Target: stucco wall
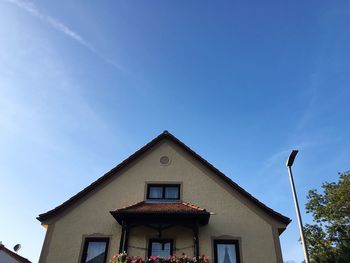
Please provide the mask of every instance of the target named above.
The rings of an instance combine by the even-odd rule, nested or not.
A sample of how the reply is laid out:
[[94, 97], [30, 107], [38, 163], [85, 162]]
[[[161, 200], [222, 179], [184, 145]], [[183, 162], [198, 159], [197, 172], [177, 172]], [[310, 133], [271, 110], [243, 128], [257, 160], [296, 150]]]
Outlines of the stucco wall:
[[[120, 232], [120, 226], [108, 212], [144, 200], [145, 182], [182, 182], [182, 199], [204, 208], [213, 213], [207, 226], [200, 227], [200, 252], [209, 255], [212, 259], [212, 237], [230, 236], [239, 238], [240, 242], [243, 263], [271, 263], [278, 262], [275, 249], [276, 245], [273, 234], [279, 224], [246, 200], [241, 201], [242, 197], [222, 182], [214, 175], [176, 145], [169, 141], [163, 141], [145, 154], [112, 180], [64, 213], [59, 217], [49, 222], [52, 234], [47, 241], [49, 245], [47, 255], [42, 255], [41, 262], [57, 263], [61, 262], [78, 263], [82, 247], [83, 236], [90, 235], [106, 235], [111, 237], [109, 247], [109, 257], [118, 252]], [[131, 230], [129, 241], [129, 254], [145, 256], [146, 251], [132, 247], [146, 247], [148, 237], [157, 237], [157, 232], [144, 228], [136, 228]], [[164, 232], [163, 237], [175, 237], [175, 246], [179, 248], [193, 245], [191, 231], [184, 228], [173, 228]], [[170, 156], [171, 161], [170, 165], [160, 165], [159, 158], [164, 155]], [[194, 249], [190, 248], [183, 251], [192, 256]], [[182, 250], [176, 253], [181, 254]]]

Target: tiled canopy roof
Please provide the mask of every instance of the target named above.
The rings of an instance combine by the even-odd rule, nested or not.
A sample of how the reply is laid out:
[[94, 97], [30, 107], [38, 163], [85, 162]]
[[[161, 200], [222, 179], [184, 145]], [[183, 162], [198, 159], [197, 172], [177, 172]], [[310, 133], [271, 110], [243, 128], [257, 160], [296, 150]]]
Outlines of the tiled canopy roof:
[[194, 213], [208, 213], [205, 209], [201, 208], [190, 203], [183, 202], [171, 203], [150, 203], [143, 201], [138, 203], [124, 208], [118, 209], [112, 212], [119, 213], [135, 213], [133, 214], [142, 213], [153, 213], [162, 214], [166, 213], [169, 214]]
[[184, 202], [162, 203], [152, 203], [143, 201], [136, 204], [110, 212], [115, 219], [122, 225], [124, 220], [128, 224], [132, 223], [137, 224], [158, 224], [156, 223], [175, 225], [180, 223], [187, 224], [197, 222], [201, 225], [205, 225], [209, 223], [210, 213], [202, 208], [189, 203]]

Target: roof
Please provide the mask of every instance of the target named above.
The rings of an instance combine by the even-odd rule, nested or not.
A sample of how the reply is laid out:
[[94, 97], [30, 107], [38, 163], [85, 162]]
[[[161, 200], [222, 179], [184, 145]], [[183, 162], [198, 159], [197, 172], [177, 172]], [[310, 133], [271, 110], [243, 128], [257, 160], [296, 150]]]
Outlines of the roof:
[[0, 244], [0, 251], [3, 251], [11, 257], [19, 262], [24, 263], [30, 263], [32, 262], [27, 259], [8, 249], [2, 244]]
[[175, 214], [182, 213], [208, 213], [205, 209], [194, 205], [190, 203], [184, 202], [161, 203], [151, 203], [143, 201], [133, 205], [119, 209], [118, 209], [112, 212], [119, 213], [158, 213], [156, 214], [169, 213]]
[[209, 221], [210, 213], [203, 208], [197, 206], [190, 203], [184, 202], [159, 203], [147, 202], [143, 201], [133, 205], [119, 209], [110, 212], [117, 221], [121, 224], [123, 220], [131, 222], [153, 223], [162, 222], [169, 222], [173, 223], [186, 222], [192, 222], [196, 220], [202, 225], [206, 225]]
[[117, 176], [116, 174], [132, 162], [154, 146], [162, 140], [167, 139], [171, 141], [183, 149], [199, 162], [210, 170], [225, 182], [236, 191], [251, 201], [260, 208], [278, 221], [283, 223], [287, 225], [291, 222], [291, 219], [275, 211], [264, 204], [250, 194], [241, 187], [236, 183], [226, 176], [220, 171], [206, 160], [199, 155], [178, 139], [173, 135], [167, 131], [165, 131], [159, 135], [140, 149], [119, 164], [104, 175], [69, 199], [60, 205], [53, 209], [45, 213], [39, 215], [37, 218], [39, 221], [43, 222], [57, 215], [88, 194], [94, 190], [112, 177]]

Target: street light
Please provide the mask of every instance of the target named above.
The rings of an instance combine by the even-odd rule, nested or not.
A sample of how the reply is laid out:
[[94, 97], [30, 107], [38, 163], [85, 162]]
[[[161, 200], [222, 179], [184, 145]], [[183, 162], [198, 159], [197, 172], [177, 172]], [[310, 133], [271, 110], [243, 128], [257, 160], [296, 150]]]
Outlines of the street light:
[[296, 192], [291, 168], [294, 162], [296, 156], [298, 152], [298, 150], [292, 150], [292, 151], [286, 163], [286, 164], [288, 171], [292, 190], [294, 201], [297, 217], [299, 226], [301, 241], [303, 246], [305, 262], [308, 263], [310, 262], [307, 247], [305, 241], [305, 239], [303, 227], [298, 201]]

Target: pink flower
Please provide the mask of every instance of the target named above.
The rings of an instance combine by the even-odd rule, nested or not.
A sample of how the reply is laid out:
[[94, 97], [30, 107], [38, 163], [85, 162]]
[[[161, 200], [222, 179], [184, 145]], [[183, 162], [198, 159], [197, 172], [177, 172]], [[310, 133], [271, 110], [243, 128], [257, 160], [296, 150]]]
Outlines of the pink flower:
[[151, 255], [150, 260], [156, 261], [159, 257], [157, 256], [152, 256]]

